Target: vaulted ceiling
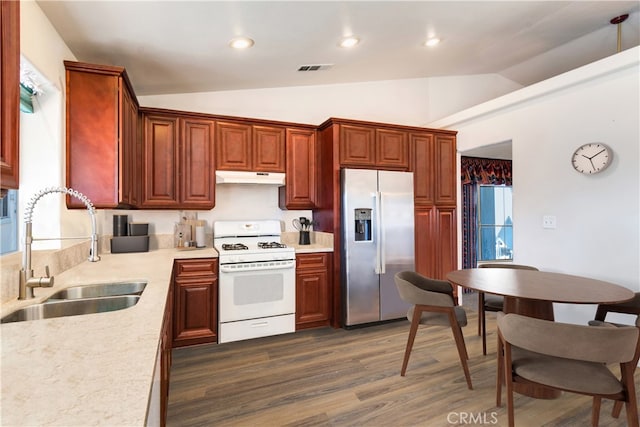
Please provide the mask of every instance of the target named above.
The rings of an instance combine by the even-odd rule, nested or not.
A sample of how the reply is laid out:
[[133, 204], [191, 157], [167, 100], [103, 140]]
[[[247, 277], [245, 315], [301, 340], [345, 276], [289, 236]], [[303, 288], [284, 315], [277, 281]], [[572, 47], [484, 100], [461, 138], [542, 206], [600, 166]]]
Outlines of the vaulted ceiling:
[[[125, 66], [137, 94], [142, 95], [344, 83], [352, 82], [497, 73], [524, 86], [531, 84], [616, 53], [618, 26], [609, 21], [625, 13], [631, 16], [620, 26], [622, 49], [640, 45], [640, 3], [636, 1], [407, 1], [60, 1], [38, 0], [38, 4], [79, 61]], [[229, 41], [236, 36], [248, 36], [256, 42], [252, 48], [237, 51], [229, 47]], [[352, 34], [361, 40], [357, 46], [349, 49], [338, 46], [339, 39]], [[432, 48], [422, 45], [431, 36], [439, 37], [442, 43]], [[302, 65], [324, 65], [319, 71], [297, 71]]]

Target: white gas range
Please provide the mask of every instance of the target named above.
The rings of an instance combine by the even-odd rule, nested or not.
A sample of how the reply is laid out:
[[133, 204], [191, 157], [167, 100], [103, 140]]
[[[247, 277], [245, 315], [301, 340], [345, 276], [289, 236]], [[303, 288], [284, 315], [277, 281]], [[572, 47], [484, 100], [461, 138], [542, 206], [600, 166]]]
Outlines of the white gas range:
[[217, 221], [213, 223], [214, 247], [219, 253], [219, 322], [218, 339], [219, 343], [235, 341], [285, 333], [295, 332], [295, 250], [281, 243], [281, 226], [278, 220], [265, 220], [263, 221]]

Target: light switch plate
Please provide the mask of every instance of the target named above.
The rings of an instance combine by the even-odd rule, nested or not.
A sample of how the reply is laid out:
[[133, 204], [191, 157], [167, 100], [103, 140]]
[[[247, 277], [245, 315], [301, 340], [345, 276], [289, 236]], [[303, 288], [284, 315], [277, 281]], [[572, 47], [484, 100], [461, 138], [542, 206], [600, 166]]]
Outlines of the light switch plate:
[[543, 228], [550, 229], [555, 229], [556, 227], [556, 216], [552, 215], [544, 215], [543, 218]]

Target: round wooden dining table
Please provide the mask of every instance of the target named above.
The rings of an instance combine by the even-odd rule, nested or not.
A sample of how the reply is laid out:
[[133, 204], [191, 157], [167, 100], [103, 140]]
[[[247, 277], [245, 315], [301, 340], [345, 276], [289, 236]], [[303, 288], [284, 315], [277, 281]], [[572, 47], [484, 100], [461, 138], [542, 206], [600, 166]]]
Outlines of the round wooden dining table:
[[610, 304], [628, 301], [634, 297], [634, 292], [622, 286], [608, 282], [579, 276], [551, 272], [502, 268], [475, 268], [451, 271], [445, 276], [453, 284], [481, 292], [500, 295], [505, 298], [504, 305], [504, 313], [515, 313], [548, 320], [554, 320], [552, 302], [575, 304]]
[[[629, 289], [609, 282], [578, 276], [559, 273], [539, 271], [502, 268], [476, 268], [451, 271], [445, 277], [453, 284], [477, 291], [504, 296], [504, 313], [514, 313], [547, 320], [554, 320], [553, 307], [553, 302], [576, 304], [610, 304], [628, 301], [634, 297], [634, 292]], [[551, 399], [558, 397], [560, 392], [550, 389], [521, 384], [514, 384], [514, 390], [521, 394], [536, 398]]]

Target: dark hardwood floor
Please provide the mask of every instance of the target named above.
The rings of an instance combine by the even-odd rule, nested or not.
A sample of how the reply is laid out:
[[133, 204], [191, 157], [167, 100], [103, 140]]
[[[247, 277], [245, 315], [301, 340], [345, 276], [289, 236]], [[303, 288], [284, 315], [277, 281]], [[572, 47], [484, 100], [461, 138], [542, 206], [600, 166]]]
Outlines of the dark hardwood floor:
[[[482, 356], [481, 339], [477, 335], [477, 317], [475, 311], [468, 309], [469, 324], [463, 330], [470, 359], [469, 363], [474, 390], [467, 389], [450, 329], [439, 327], [423, 327], [419, 330], [405, 378], [399, 375], [409, 327], [408, 320], [352, 330], [326, 328], [239, 342], [174, 349], [168, 413], [168, 426], [405, 426], [506, 425], [506, 407], [495, 407], [496, 354], [495, 315], [488, 313], [488, 356]], [[515, 394], [516, 426], [590, 426], [591, 398], [565, 393], [556, 400], [537, 400]], [[624, 411], [619, 420], [611, 417], [612, 402], [604, 401], [600, 418], [600, 427], [625, 426]], [[636, 374], [636, 388], [640, 390], [640, 369]]]

